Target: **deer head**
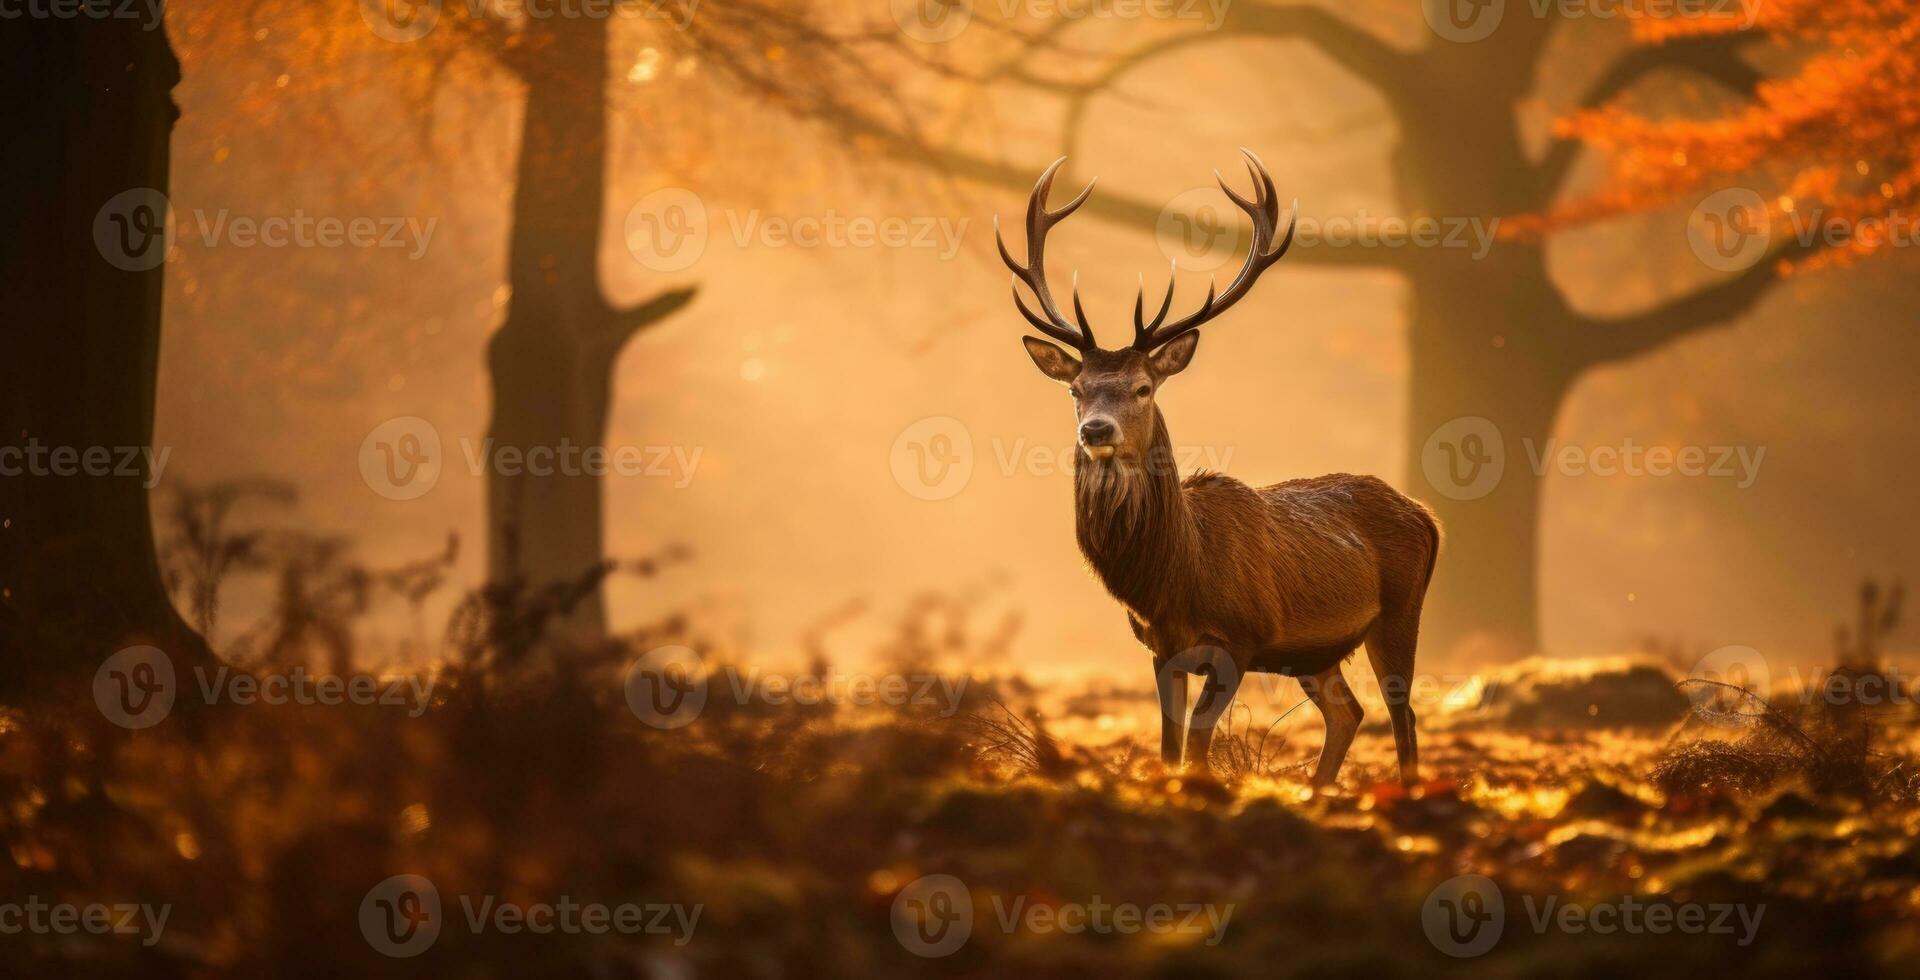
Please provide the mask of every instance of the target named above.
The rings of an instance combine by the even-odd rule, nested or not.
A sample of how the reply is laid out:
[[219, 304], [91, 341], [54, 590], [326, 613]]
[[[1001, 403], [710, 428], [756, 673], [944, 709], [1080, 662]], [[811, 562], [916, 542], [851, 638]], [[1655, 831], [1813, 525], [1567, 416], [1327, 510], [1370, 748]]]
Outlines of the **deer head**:
[[[1091, 460], [1140, 460], [1151, 444], [1157, 417], [1153, 399], [1161, 383], [1188, 366], [1197, 346], [1199, 326], [1226, 311], [1249, 291], [1255, 279], [1286, 252], [1293, 238], [1297, 201], [1284, 234], [1277, 239], [1279, 207], [1272, 179], [1259, 159], [1250, 151], [1243, 149], [1254, 184], [1254, 199], [1242, 198], [1215, 172], [1224, 194], [1252, 218], [1254, 236], [1244, 265], [1223, 293], [1217, 293], [1210, 278], [1207, 298], [1194, 314], [1166, 323], [1174, 296], [1174, 265], [1161, 306], [1150, 322], [1145, 315], [1144, 278], [1135, 302], [1133, 342], [1127, 347], [1109, 351], [1098, 347], [1080, 299], [1076, 273], [1072, 289], [1075, 323], [1065, 319], [1048, 286], [1043, 262], [1047, 232], [1084, 204], [1092, 192], [1093, 183], [1062, 209], [1049, 211], [1046, 204], [1054, 177], [1066, 158], [1057, 159], [1037, 181], [1026, 211], [1027, 260], [1023, 266], [1009, 253], [995, 220], [996, 239], [1001, 256], [1013, 273], [1013, 299], [1022, 316], [1039, 332], [1072, 348], [1030, 336], [1022, 339], [1029, 354], [1044, 375], [1069, 387], [1074, 399], [1080, 450]], [[1019, 287], [1023, 282], [1036, 300], [1040, 314], [1027, 305]]]

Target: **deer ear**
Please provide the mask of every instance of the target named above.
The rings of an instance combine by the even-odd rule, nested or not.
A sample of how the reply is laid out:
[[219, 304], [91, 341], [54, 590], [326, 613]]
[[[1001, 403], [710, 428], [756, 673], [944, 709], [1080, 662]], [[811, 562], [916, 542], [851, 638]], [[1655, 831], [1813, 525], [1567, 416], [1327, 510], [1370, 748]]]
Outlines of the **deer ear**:
[[1162, 379], [1173, 376], [1187, 367], [1197, 347], [1198, 331], [1189, 331], [1172, 340], [1151, 354], [1149, 360], [1149, 366], [1155, 376]]
[[1050, 342], [1031, 337], [1022, 337], [1023, 343], [1037, 367], [1050, 378], [1063, 384], [1071, 383], [1080, 371], [1081, 363], [1062, 348]]

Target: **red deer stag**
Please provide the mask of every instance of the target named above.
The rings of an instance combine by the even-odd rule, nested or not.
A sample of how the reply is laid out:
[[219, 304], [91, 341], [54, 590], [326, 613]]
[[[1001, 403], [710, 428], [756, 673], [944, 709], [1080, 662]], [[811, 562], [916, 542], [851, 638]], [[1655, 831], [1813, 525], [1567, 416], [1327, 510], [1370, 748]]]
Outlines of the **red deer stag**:
[[[1199, 327], [1233, 306], [1286, 251], [1293, 238], [1295, 216], [1278, 236], [1279, 205], [1271, 177], [1255, 155], [1245, 149], [1255, 196], [1245, 200], [1219, 179], [1227, 196], [1253, 219], [1253, 243], [1242, 268], [1223, 293], [1210, 292], [1197, 313], [1166, 323], [1174, 295], [1172, 278], [1157, 314], [1146, 320], [1144, 282], [1136, 300], [1134, 342], [1121, 350], [1099, 349], [1074, 286], [1075, 323], [1065, 319], [1047, 284], [1043, 260], [1047, 232], [1087, 201], [1092, 185], [1059, 211], [1048, 211], [1047, 198], [1062, 157], [1039, 178], [1027, 207], [1027, 262], [1016, 262], [995, 230], [1001, 256], [1014, 273], [1014, 303], [1033, 328], [1076, 351], [1034, 337], [1022, 339], [1039, 370], [1071, 389], [1078, 426], [1075, 474], [1076, 530], [1080, 550], [1111, 594], [1126, 607], [1134, 634], [1153, 652], [1162, 712], [1161, 756], [1167, 763], [1205, 766], [1215, 725], [1249, 671], [1296, 676], [1326, 721], [1326, 735], [1313, 779], [1316, 786], [1334, 780], [1364, 713], [1341, 674], [1341, 664], [1364, 642], [1389, 710], [1403, 782], [1417, 780], [1415, 716], [1409, 701], [1420, 613], [1441, 538], [1432, 512], [1375, 477], [1338, 474], [1254, 488], [1225, 475], [1201, 472], [1180, 480], [1166, 424], [1153, 399], [1160, 385], [1187, 366], [1196, 350]], [[1205, 683], [1188, 725], [1187, 673], [1203, 673]], [[1020, 284], [1037, 300], [1038, 314], [1023, 300]]]

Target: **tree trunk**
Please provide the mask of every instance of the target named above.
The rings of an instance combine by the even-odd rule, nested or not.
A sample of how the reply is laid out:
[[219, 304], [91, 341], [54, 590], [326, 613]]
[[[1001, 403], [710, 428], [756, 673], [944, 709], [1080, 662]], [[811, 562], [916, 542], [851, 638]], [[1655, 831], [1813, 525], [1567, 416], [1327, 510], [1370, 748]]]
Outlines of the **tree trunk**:
[[[583, 450], [604, 444], [615, 360], [637, 329], [685, 304], [692, 291], [675, 291], [629, 312], [611, 310], [599, 290], [597, 262], [604, 200], [607, 21], [603, 18], [574, 18], [532, 22], [534, 37], [525, 54], [526, 107], [519, 154], [509, 250], [510, 301], [506, 321], [489, 343], [489, 364], [495, 399], [489, 433], [492, 465], [488, 468], [489, 577], [496, 583], [523, 582], [532, 589], [583, 576], [604, 561], [602, 478], [580, 470]], [[594, 588], [560, 628], [571, 640], [590, 644], [605, 636], [606, 624], [600, 589]]]
[[146, 460], [152, 442], [166, 236], [149, 233], [164, 220], [171, 130], [179, 113], [170, 96], [180, 71], [164, 31], [124, 19], [61, 18], [20, 20], [6, 28], [5, 88], [17, 114], [0, 170], [0, 282], [11, 308], [4, 336], [4, 422], [0, 514], [0, 683], [93, 668], [119, 648], [139, 644], [159, 646], [178, 666], [212, 659], [204, 642], [174, 611], [157, 566], [147, 484], [162, 474]]
[[1407, 485], [1439, 515], [1445, 542], [1423, 613], [1422, 648], [1441, 654], [1468, 648], [1477, 662], [1538, 652], [1539, 480], [1531, 469], [1528, 447], [1543, 452], [1571, 377], [1560, 341], [1566, 310], [1536, 245], [1493, 241], [1478, 255], [1479, 235], [1491, 235], [1493, 221], [1537, 207], [1527, 159], [1513, 113], [1491, 109], [1514, 105], [1531, 86], [1539, 25], [1520, 25], [1528, 37], [1511, 36], [1496, 52], [1473, 45], [1442, 44], [1418, 57], [1419, 89], [1403, 90], [1402, 139], [1394, 164], [1406, 212], [1479, 223], [1471, 246], [1421, 249], [1408, 256], [1410, 374]]
[[[1445, 652], [1469, 643], [1477, 659], [1513, 657], [1538, 652], [1537, 574], [1540, 479], [1533, 459], [1545, 452], [1560, 405], [1572, 376], [1557, 345], [1556, 309], [1535, 251], [1501, 246], [1471, 276], [1415, 277], [1410, 338], [1412, 358], [1407, 461], [1408, 486], [1439, 515], [1446, 542], [1429, 591], [1422, 633], [1428, 649]], [[1503, 283], [1503, 290], [1488, 290], [1487, 282]]]

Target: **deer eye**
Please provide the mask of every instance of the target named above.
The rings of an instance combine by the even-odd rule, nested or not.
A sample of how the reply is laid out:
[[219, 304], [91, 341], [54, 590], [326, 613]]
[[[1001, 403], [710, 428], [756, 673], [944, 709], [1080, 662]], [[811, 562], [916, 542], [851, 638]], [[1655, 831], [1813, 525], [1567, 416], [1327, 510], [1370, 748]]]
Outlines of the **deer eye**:
[[1082, 397], [1081, 389], [1076, 385], [1074, 386], [1070, 386], [1070, 395], [1077, 400]]
[[1142, 398], [1149, 397], [1152, 393], [1151, 387], [1147, 385], [1141, 385], [1135, 392], [1135, 396]]

